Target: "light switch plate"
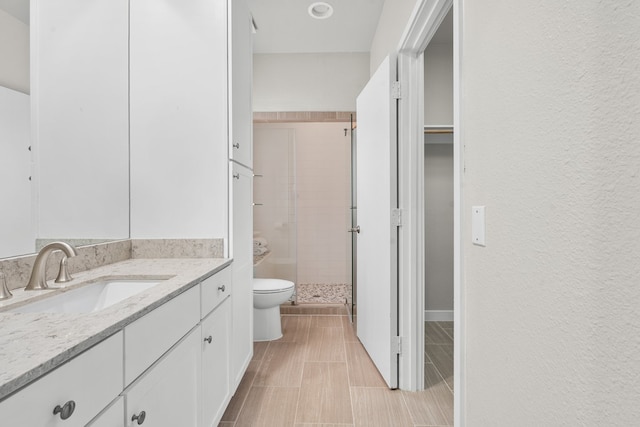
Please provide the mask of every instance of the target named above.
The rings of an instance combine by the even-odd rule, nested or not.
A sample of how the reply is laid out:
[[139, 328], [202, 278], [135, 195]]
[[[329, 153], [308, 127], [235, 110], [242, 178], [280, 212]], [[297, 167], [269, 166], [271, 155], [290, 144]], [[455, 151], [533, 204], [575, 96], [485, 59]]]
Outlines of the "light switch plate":
[[482, 246], [486, 246], [485, 241], [485, 206], [472, 206], [472, 243], [476, 245]]

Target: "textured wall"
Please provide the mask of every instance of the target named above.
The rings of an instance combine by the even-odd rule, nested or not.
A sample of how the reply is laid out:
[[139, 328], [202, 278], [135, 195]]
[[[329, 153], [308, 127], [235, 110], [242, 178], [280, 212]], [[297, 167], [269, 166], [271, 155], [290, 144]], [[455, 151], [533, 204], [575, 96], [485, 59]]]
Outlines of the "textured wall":
[[[628, 0], [613, 3], [591, 0], [512, 2], [484, 0], [464, 2], [463, 18], [462, 137], [465, 164], [463, 222], [466, 310], [466, 417], [468, 426], [637, 425], [640, 414], [640, 192], [640, 2]], [[487, 205], [487, 244], [485, 248], [470, 245], [470, 206]]]

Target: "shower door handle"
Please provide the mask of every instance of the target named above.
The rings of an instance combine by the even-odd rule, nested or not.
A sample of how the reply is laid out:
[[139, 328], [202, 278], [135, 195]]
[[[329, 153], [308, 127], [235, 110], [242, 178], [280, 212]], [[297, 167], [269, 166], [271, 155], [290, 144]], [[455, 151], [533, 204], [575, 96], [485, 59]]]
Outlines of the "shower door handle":
[[351, 228], [347, 231], [352, 233], [354, 232], [359, 234], [360, 232], [360, 227], [359, 225], [354, 228]]

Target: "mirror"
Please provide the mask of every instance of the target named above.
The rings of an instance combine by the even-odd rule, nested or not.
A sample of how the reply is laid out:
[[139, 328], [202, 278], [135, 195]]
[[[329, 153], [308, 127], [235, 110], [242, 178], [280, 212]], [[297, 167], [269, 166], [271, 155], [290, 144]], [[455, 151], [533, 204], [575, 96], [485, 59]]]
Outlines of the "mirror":
[[0, 150], [0, 258], [32, 253], [51, 240], [64, 240], [77, 245], [129, 238], [128, 39], [128, 16], [125, 2], [69, 0], [63, 2], [33, 1], [31, 17], [38, 27], [29, 26], [29, 0], [0, 0]]

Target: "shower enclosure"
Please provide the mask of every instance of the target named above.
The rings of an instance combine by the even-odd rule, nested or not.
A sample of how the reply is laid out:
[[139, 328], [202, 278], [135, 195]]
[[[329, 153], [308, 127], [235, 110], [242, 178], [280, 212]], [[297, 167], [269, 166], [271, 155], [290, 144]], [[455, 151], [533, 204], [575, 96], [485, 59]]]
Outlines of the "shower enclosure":
[[[253, 142], [254, 168], [254, 225], [254, 277], [263, 278], [276, 278], [292, 281], [297, 286], [297, 227], [295, 167], [295, 135], [293, 130], [274, 128], [266, 129], [254, 128]], [[296, 302], [296, 293], [292, 302]]]
[[350, 208], [348, 214], [350, 227], [348, 236], [349, 240], [348, 245], [351, 249], [349, 262], [350, 272], [349, 276], [350, 280], [349, 284], [351, 291], [348, 295], [346, 303], [348, 312], [355, 328], [357, 311], [356, 303], [357, 287], [357, 271], [355, 263], [357, 256], [357, 221], [356, 188], [356, 142], [357, 134], [352, 118], [350, 131], [351, 133], [351, 187]]

